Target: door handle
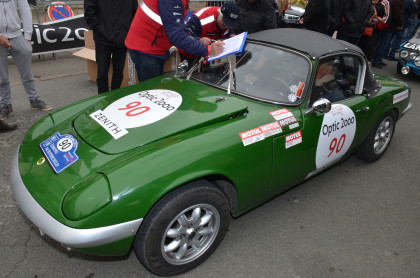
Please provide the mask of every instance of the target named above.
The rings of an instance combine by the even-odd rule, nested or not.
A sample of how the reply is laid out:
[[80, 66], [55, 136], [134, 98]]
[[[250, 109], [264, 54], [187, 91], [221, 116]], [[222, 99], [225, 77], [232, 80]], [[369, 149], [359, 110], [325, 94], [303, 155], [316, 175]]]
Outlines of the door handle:
[[365, 107], [361, 109], [356, 111], [358, 113], [363, 113], [368, 111], [371, 109], [369, 107]]

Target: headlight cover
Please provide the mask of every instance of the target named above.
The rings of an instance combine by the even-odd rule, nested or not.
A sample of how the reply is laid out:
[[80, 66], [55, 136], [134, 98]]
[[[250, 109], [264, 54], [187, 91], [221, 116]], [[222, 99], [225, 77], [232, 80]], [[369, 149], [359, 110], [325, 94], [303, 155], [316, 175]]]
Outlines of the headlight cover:
[[106, 206], [111, 203], [112, 199], [109, 182], [105, 176], [101, 174], [95, 174], [94, 176], [78, 184], [67, 193], [63, 201], [62, 208], [64, 215], [69, 219], [75, 221], [83, 219], [102, 209]]
[[415, 60], [417, 56], [417, 53], [415, 52], [411, 52], [409, 55], [409, 59], [411, 60]]

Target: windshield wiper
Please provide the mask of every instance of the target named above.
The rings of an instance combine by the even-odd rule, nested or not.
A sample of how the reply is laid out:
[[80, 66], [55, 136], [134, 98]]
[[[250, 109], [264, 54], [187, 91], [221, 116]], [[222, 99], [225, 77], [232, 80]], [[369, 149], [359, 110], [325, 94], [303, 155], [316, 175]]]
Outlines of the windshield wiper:
[[236, 76], [235, 72], [236, 68], [236, 56], [234, 55], [232, 55], [228, 57], [229, 61], [229, 81], [227, 90], [227, 94], [231, 94], [231, 86], [233, 86], [235, 91], [236, 89]]
[[199, 61], [193, 65], [189, 71], [188, 71], [187, 75], [186, 80], [190, 80], [191, 77], [193, 72], [198, 69], [198, 71], [200, 67], [204, 60], [204, 57], [201, 57]]

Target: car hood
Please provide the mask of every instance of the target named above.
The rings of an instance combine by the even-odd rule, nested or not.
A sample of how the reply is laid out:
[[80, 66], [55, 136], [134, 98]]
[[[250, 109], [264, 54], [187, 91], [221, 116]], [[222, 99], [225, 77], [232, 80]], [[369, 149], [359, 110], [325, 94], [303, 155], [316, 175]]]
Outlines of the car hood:
[[183, 80], [171, 77], [160, 77], [144, 83], [114, 91], [107, 96], [85, 110], [74, 119], [74, 129], [83, 140], [96, 149], [105, 153], [116, 154], [140, 147], [160, 139], [191, 130], [223, 121], [227, 121], [235, 116], [246, 112], [247, 107], [245, 102], [235, 97], [231, 97], [223, 91], [192, 81]]

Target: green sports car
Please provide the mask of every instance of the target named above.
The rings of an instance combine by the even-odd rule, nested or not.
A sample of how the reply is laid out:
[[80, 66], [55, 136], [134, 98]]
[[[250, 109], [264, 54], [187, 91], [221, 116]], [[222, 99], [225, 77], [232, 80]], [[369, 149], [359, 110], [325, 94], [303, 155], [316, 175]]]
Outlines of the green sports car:
[[161, 76], [139, 84], [89, 98], [56, 111], [43, 118], [30, 129], [18, 149], [11, 166], [11, 182], [14, 195], [21, 210], [42, 232], [67, 248], [100, 255], [124, 255], [133, 249], [144, 266], [153, 273], [160, 275], [176, 275], [193, 269], [212, 254], [224, 237], [231, 218], [240, 215], [346, 159], [354, 153], [363, 160], [372, 162], [380, 158], [390, 144], [397, 122], [411, 108], [410, 99], [411, 90], [406, 84], [395, 79], [372, 74], [365, 58], [360, 49], [348, 43], [311, 31], [292, 29], [276, 29], [249, 35], [242, 52], [209, 62], [199, 60], [189, 68], [184, 62], [175, 73]]

